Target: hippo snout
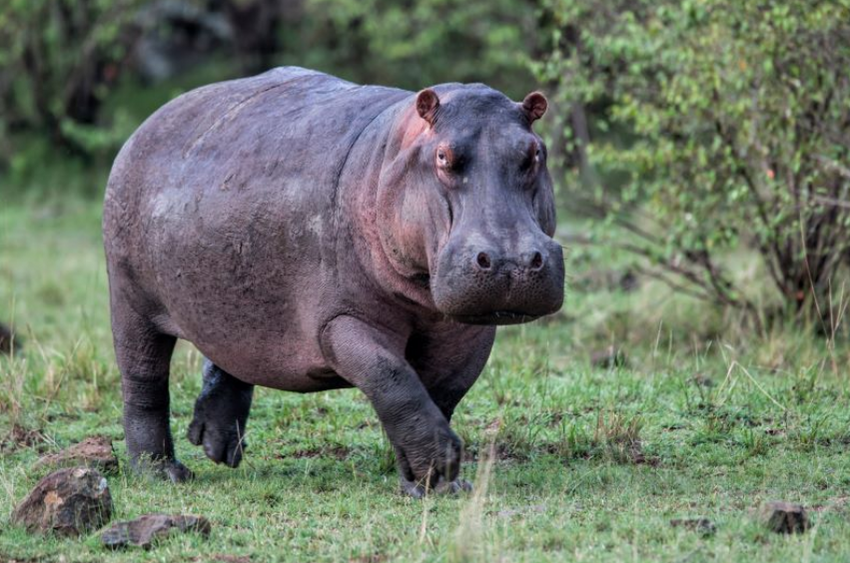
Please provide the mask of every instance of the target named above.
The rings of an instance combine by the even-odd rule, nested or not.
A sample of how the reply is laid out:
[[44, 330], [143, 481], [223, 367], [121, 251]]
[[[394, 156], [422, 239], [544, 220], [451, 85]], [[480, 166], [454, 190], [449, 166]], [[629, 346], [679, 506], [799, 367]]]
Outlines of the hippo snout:
[[441, 254], [431, 286], [436, 306], [445, 314], [461, 322], [472, 324], [512, 324], [526, 322], [557, 311], [562, 306], [564, 293], [564, 264], [561, 246], [548, 237], [541, 237], [512, 248], [477, 241], [447, 246]]

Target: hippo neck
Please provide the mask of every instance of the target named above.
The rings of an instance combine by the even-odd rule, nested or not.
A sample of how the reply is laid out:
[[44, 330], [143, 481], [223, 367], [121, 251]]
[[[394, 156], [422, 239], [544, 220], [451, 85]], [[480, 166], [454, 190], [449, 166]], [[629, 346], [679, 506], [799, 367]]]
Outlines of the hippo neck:
[[338, 244], [342, 253], [354, 246], [354, 252], [364, 276], [386, 296], [404, 306], [414, 306], [439, 316], [428, 285], [427, 269], [420, 273], [392, 258], [387, 251], [381, 230], [387, 227], [382, 220], [381, 208], [398, 204], [398, 192], [388, 193], [385, 187], [388, 175], [398, 172], [399, 159], [410, 136], [410, 124], [416, 116], [413, 106], [415, 94], [411, 93], [389, 107], [367, 127], [353, 148], [340, 184], [343, 216], [348, 217], [350, 240], [340, 240]]

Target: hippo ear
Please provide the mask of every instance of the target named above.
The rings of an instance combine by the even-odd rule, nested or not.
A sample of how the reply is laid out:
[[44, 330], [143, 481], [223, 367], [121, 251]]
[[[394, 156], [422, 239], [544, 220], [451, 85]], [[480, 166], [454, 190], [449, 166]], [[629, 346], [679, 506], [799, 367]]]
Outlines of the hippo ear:
[[548, 102], [545, 96], [541, 92], [535, 91], [527, 95], [521, 104], [522, 109], [531, 123], [541, 118], [545, 113], [548, 107]]
[[418, 93], [416, 101], [416, 107], [419, 115], [432, 126], [438, 109], [440, 105], [440, 101], [438, 96], [434, 90], [427, 88]]

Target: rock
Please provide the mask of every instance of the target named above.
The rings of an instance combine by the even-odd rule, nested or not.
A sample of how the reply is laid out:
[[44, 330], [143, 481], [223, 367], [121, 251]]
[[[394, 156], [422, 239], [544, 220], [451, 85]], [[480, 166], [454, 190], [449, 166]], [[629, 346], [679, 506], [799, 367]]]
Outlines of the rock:
[[696, 532], [703, 536], [713, 536], [716, 532], [716, 527], [714, 523], [707, 518], [701, 517], [694, 517], [690, 518], [677, 518], [670, 520], [670, 525], [673, 527], [679, 527]]
[[809, 520], [805, 510], [802, 505], [780, 501], [772, 501], [762, 504], [760, 511], [760, 515], [762, 522], [767, 528], [776, 533], [781, 533], [788, 534], [805, 532], [810, 526]]
[[78, 467], [58, 470], [43, 478], [19, 505], [14, 509], [11, 519], [13, 523], [24, 526], [29, 532], [52, 533], [62, 536], [78, 536], [101, 527], [110, 520], [113, 510], [113, 505], [107, 481], [97, 470], [85, 467]]
[[179, 515], [151, 514], [142, 516], [134, 520], [119, 522], [115, 524], [101, 534], [102, 544], [111, 549], [119, 549], [134, 545], [148, 550], [157, 539], [164, 537], [176, 530], [182, 533], [191, 532], [199, 533], [206, 537], [210, 535], [211, 527], [210, 522], [203, 516]]
[[627, 362], [626, 356], [623, 350], [622, 350], [612, 345], [604, 349], [593, 353], [591, 356], [591, 363], [593, 367], [607, 369], [615, 367], [624, 367]]
[[85, 465], [106, 473], [115, 472], [118, 468], [118, 461], [113, 451], [111, 439], [105, 436], [92, 436], [60, 452], [47, 455], [38, 460], [36, 465]]

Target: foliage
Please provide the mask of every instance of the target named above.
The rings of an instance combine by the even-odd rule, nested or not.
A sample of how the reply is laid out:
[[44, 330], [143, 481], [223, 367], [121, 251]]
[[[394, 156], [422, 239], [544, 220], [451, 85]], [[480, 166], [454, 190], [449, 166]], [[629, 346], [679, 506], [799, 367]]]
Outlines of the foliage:
[[[151, 90], [164, 93], [162, 102], [196, 83], [184, 75], [204, 75], [209, 82], [260, 72], [279, 64], [292, 64], [327, 71], [362, 83], [378, 83], [416, 90], [428, 84], [450, 81], [484, 81], [520, 99], [533, 87], [527, 61], [539, 47], [536, 33], [538, 10], [534, 0], [499, 0], [483, 4], [453, 0], [421, 0], [399, 4], [383, 0], [185, 0], [149, 2], [138, 0], [13, 0], [0, 14], [0, 168], [29, 172], [40, 165], [46, 144], [88, 159], [94, 155], [100, 164], [107, 163], [144, 116], [135, 111], [135, 97], [146, 98]], [[170, 69], [167, 76], [150, 77], [149, 70], [164, 65]]]
[[[693, 295], [755, 312], [753, 293], [733, 280], [718, 257], [741, 241], [755, 246], [787, 309], [802, 314], [816, 309], [828, 319], [829, 292], [840, 289], [841, 262], [850, 254], [850, 77], [850, 1], [807, 0], [739, 2], [735, 0], [638, 1], [602, 0], [590, 4], [573, 0], [548, 0], [547, 7], [554, 26], [552, 54], [535, 68], [539, 77], [557, 86], [559, 98], [569, 106], [598, 109], [598, 118], [591, 124], [592, 138], [578, 135], [574, 120], [564, 124], [567, 148], [586, 156], [584, 170], [568, 170], [567, 181], [582, 196], [590, 212], [606, 217], [603, 228], [625, 227], [634, 237], [625, 247], [643, 257], [650, 273]], [[625, 147], [610, 135], [611, 129], [635, 136]], [[604, 185], [613, 177], [625, 178], [620, 190]], [[582, 188], [581, 174], [593, 189]]]
[[85, 153], [93, 153], [104, 148], [118, 146], [129, 131], [108, 129], [98, 122], [98, 114], [102, 101], [116, 82], [134, 36], [131, 23], [141, 0], [10, 0], [0, 13], [0, 141], [6, 145], [3, 154], [9, 155], [12, 142], [9, 133], [16, 131], [36, 131], [58, 144]]
[[[398, 3], [388, 0], [306, 0], [304, 10], [305, 33], [297, 36], [299, 41], [315, 46], [311, 51], [328, 58], [339, 73], [361, 82], [386, 84], [417, 90], [427, 85], [449, 81], [489, 83], [520, 99], [529, 91], [532, 78], [526, 67], [529, 58], [539, 48], [536, 35], [538, 9], [534, 0], [495, 0], [488, 2], [469, 2], [462, 0], [417, 0]], [[310, 48], [303, 55], [310, 57]]]

